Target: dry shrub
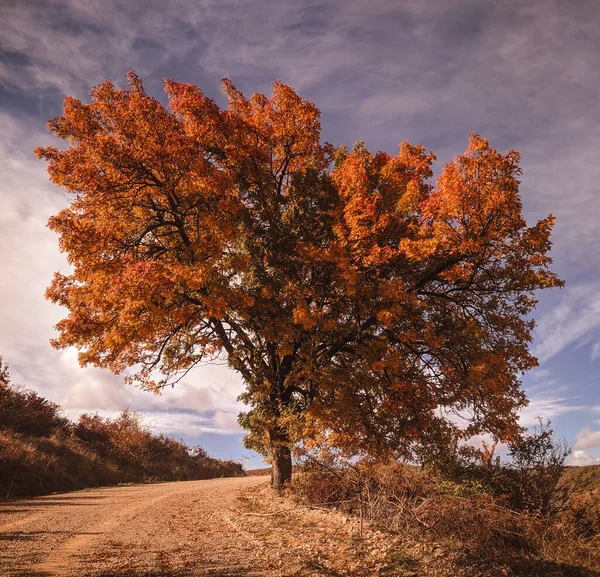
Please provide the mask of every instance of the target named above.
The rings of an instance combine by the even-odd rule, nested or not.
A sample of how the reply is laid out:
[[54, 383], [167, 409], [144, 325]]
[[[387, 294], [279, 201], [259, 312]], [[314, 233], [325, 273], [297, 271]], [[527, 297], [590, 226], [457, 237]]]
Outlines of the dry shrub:
[[94, 453], [72, 439], [54, 435], [50, 437], [30, 437], [7, 430], [0, 430], [0, 498], [4, 499], [19, 496], [26, 496], [79, 489], [87, 487], [115, 484], [121, 481], [118, 468], [114, 463], [101, 459]]
[[594, 497], [583, 497], [550, 516], [526, 510], [513, 510], [508, 499], [493, 495], [478, 481], [465, 480], [453, 482], [416, 467], [395, 462], [383, 463], [366, 462], [350, 463], [334, 459], [329, 455], [329, 461], [320, 466], [311, 460], [295, 481], [293, 489], [298, 498], [310, 505], [332, 507], [360, 517], [388, 530], [408, 532], [425, 539], [454, 544], [457, 550], [468, 551], [480, 562], [514, 565], [516, 574], [583, 575], [600, 569], [600, 543], [598, 503]]
[[68, 432], [69, 422], [62, 414], [62, 410], [60, 406], [23, 387], [15, 386], [11, 384], [7, 366], [0, 356], [0, 427], [19, 433], [37, 437], [49, 436], [57, 432]]
[[170, 467], [177, 467], [181, 461], [189, 458], [187, 447], [182, 443], [161, 434], [156, 434], [148, 427], [144, 425], [140, 415], [134, 412], [125, 410], [116, 419], [104, 418], [97, 414], [93, 415], [87, 414], [81, 415], [73, 431], [74, 435], [101, 456], [111, 459], [125, 469], [136, 471], [143, 471], [146, 476], [158, 476], [167, 460]]
[[526, 511], [532, 514], [546, 516], [554, 516], [567, 506], [571, 495], [572, 484], [566, 484], [561, 481], [565, 470], [564, 463], [572, 448], [563, 440], [556, 440], [550, 421], [544, 422], [540, 419], [534, 429], [509, 443], [508, 461], [504, 462], [494, 455], [496, 445], [489, 446], [484, 442], [481, 450], [471, 446], [454, 446], [445, 448], [437, 447], [432, 457], [425, 461], [426, 467], [439, 477], [453, 483], [477, 485], [483, 490], [501, 499], [504, 505], [516, 511]]
[[[595, 539], [600, 538], [600, 496], [594, 492], [589, 492], [580, 494], [574, 494], [571, 500], [571, 507], [566, 511], [566, 515], [569, 519], [570, 523], [576, 528], [578, 534], [584, 537]], [[600, 539], [598, 544], [600, 549]]]
[[304, 470], [297, 480], [295, 486], [296, 493], [305, 501], [318, 506], [332, 506], [347, 513], [362, 516], [370, 521], [395, 531], [411, 529], [425, 531], [438, 537], [451, 536], [465, 543], [476, 540], [486, 544], [522, 541], [521, 529], [516, 526], [517, 514], [500, 506], [498, 499], [486, 492], [476, 483], [455, 483], [433, 477], [416, 467], [396, 462], [378, 463], [365, 461], [321, 470], [314, 466]]
[[452, 538], [467, 546], [484, 550], [510, 547], [521, 550], [530, 550], [529, 537], [536, 527], [536, 519], [530, 516], [517, 513], [499, 505], [496, 498], [486, 493], [464, 497], [448, 494], [438, 494], [434, 493], [415, 508], [414, 514], [429, 533], [438, 538]]
[[36, 437], [24, 435], [7, 429], [0, 430], [0, 498], [26, 496], [128, 482], [146, 482], [188, 480], [243, 475], [241, 464], [209, 458], [203, 450], [189, 449], [184, 443], [153, 432], [143, 424], [139, 415], [125, 411], [116, 419], [108, 419], [93, 415], [85, 415], [73, 426], [71, 435], [55, 434], [48, 437]]
[[125, 409], [117, 418], [113, 419], [87, 414], [82, 415], [73, 429], [73, 435], [88, 448], [103, 458], [115, 463], [118, 467], [124, 480], [133, 481], [174, 480], [187, 480], [223, 476], [235, 476], [243, 474], [241, 465], [230, 461], [224, 462], [209, 457], [201, 447], [190, 448], [183, 442], [156, 432], [144, 424], [140, 414]]
[[75, 425], [63, 417], [60, 406], [47, 400], [32, 391], [11, 386], [7, 368], [0, 356], [0, 499], [21, 496], [26, 496], [127, 482], [144, 482], [200, 479], [227, 476], [240, 476], [244, 474], [240, 464], [210, 458], [201, 447], [190, 448], [182, 442], [156, 432], [144, 424], [140, 415], [126, 410], [114, 420], [96, 415], [82, 415]]

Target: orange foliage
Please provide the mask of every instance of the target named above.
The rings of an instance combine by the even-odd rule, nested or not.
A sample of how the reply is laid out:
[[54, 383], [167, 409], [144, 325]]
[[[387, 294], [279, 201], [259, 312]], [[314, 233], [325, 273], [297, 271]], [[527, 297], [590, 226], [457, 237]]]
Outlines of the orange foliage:
[[74, 269], [70, 274], [57, 273], [46, 296], [70, 311], [58, 325], [57, 347], [78, 346], [81, 361], [120, 372], [134, 366], [139, 369], [131, 379], [155, 392], [195, 365], [224, 351], [231, 367], [240, 372], [248, 386], [243, 398], [252, 408], [242, 421], [249, 431], [248, 443], [259, 449], [300, 440], [323, 440], [357, 451], [385, 451], [408, 454], [420, 445], [460, 433], [440, 412], [440, 406], [471, 413], [469, 434], [488, 430], [500, 438], [515, 435], [517, 410], [526, 403], [517, 375], [537, 364], [528, 351], [533, 323], [526, 318], [535, 305], [535, 290], [563, 284], [549, 268], [551, 216], [528, 228], [521, 213], [518, 152], [499, 153], [482, 138], [473, 134], [466, 152], [447, 165], [434, 188], [429, 182], [434, 155], [404, 141], [397, 156], [370, 153], [361, 142], [352, 151], [321, 144], [319, 110], [282, 83], [275, 83], [271, 98], [257, 93], [248, 100], [227, 79], [223, 84], [230, 106], [222, 111], [195, 86], [166, 80], [169, 109], [148, 95], [132, 72], [127, 90], [119, 90], [107, 81], [93, 90], [90, 104], [67, 98], [63, 116], [48, 123], [51, 131], [69, 144], [64, 151], [54, 147], [36, 149], [49, 163], [50, 178], [72, 196], [72, 204], [49, 221]]

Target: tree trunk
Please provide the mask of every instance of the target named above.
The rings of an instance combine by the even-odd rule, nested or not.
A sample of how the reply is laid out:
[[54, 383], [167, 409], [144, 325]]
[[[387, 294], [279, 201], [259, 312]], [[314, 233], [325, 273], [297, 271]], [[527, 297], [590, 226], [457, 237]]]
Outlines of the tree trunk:
[[288, 446], [277, 444], [271, 446], [272, 463], [271, 486], [274, 489], [281, 490], [286, 482], [290, 482], [292, 478], [292, 465], [291, 452]]

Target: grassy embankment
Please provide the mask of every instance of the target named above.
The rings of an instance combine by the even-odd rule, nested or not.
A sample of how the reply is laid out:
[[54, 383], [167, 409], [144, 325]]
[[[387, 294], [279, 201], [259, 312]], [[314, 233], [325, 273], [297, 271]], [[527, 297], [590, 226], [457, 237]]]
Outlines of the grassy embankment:
[[103, 418], [97, 415], [82, 415], [75, 424], [64, 417], [60, 406], [29, 390], [11, 385], [7, 369], [0, 357], [0, 499], [45, 494], [120, 483], [186, 480], [244, 475], [241, 465], [230, 461], [225, 462], [209, 457], [201, 447], [190, 448], [182, 442], [156, 432], [144, 425], [139, 414], [125, 411], [116, 419]]
[[[442, 560], [420, 553], [418, 563], [423, 571], [409, 574], [512, 576], [517, 577], [600, 576], [600, 466], [563, 468], [558, 482], [553, 486], [546, 484], [543, 470], [525, 472], [534, 480], [527, 485], [521, 482], [522, 472], [509, 465], [497, 465], [486, 478], [480, 470], [478, 480], [466, 478], [451, 480], [436, 472], [396, 463], [380, 464], [361, 462], [344, 468], [334, 467], [327, 469], [311, 466], [298, 475], [292, 486], [292, 495], [303, 504], [320, 509], [332, 509], [382, 531], [391, 537], [399, 535], [420, 545], [415, 550], [438, 551], [444, 557], [448, 572], [433, 570]], [[541, 507], [548, 495], [549, 507]]]

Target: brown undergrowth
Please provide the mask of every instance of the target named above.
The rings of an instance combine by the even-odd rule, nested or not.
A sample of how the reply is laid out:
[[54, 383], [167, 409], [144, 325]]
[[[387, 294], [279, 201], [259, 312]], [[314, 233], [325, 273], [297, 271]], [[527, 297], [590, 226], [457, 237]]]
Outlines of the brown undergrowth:
[[209, 457], [201, 447], [190, 448], [181, 441], [159, 433], [144, 424], [140, 415], [129, 411], [124, 411], [114, 420], [84, 413], [75, 424], [64, 417], [60, 406], [27, 389], [11, 385], [6, 367], [0, 358], [0, 499], [28, 496], [122, 483], [185, 480], [244, 475], [241, 465], [230, 461], [225, 462]]
[[[452, 482], [414, 467], [397, 463], [377, 464], [360, 462], [344, 468], [307, 467], [294, 483], [292, 492], [300, 502], [310, 506], [335, 510], [359, 523], [384, 530], [391, 540], [398, 535], [420, 542], [431, 548], [440, 547], [449, 559], [455, 575], [532, 576], [600, 576], [600, 528], [597, 499], [585, 494], [573, 494], [568, 505], [552, 515], [544, 515], [530, 511], [512, 509], [502, 497], [490, 494], [479, 482]], [[422, 571], [422, 575], [436, 574]]]
[[455, 552], [443, 550], [440, 546], [426, 542], [418, 536], [385, 531], [370, 523], [361, 523], [356, 517], [331, 509], [299, 503], [288, 493], [279, 495], [265, 485], [246, 491], [228, 517], [231, 526], [235, 528], [241, 540], [251, 545], [256, 564], [267, 574], [276, 577], [377, 577], [414, 577], [421, 575], [436, 577], [449, 577], [455, 575], [453, 571]]

